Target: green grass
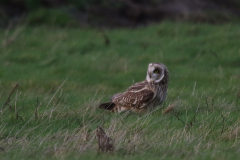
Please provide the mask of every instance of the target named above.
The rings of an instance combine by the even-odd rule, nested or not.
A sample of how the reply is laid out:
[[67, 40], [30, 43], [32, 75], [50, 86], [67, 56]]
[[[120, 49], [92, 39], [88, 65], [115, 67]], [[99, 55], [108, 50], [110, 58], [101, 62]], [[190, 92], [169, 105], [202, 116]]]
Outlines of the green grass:
[[[11, 97], [10, 107], [6, 106], [0, 116], [0, 145], [5, 151], [0, 150], [1, 159], [139, 159], [237, 159], [240, 155], [239, 147], [240, 119], [239, 115], [240, 107], [240, 84], [240, 47], [239, 43], [240, 35], [240, 24], [234, 23], [217, 25], [163, 22], [152, 26], [133, 29], [107, 29], [103, 32], [96, 29], [86, 28], [63, 28], [42, 26], [38, 27], [26, 27], [20, 26], [12, 30], [1, 30], [0, 37], [2, 44], [0, 51], [0, 103], [2, 107], [18, 80], [20, 85]], [[112, 94], [125, 91], [131, 84], [145, 79], [147, 67], [150, 62], [162, 62], [168, 67], [170, 74], [168, 97], [165, 103], [154, 112], [140, 116], [132, 114], [112, 114], [98, 109], [97, 105], [101, 102], [108, 101]], [[110, 137], [114, 139], [115, 151], [110, 154], [98, 154], [98, 145], [96, 135], [96, 129], [98, 125], [102, 126]], [[162, 111], [169, 105], [175, 103], [174, 113], [177, 117], [172, 114], [163, 115]], [[104, 33], [110, 40], [110, 45], [105, 45]], [[35, 112], [37, 104], [41, 104], [38, 108], [37, 117]]]

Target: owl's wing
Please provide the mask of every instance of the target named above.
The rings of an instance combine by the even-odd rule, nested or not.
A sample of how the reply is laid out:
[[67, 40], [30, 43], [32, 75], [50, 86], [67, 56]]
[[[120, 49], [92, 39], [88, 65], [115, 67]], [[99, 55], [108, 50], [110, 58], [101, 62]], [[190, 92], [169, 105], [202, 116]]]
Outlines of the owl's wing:
[[[146, 83], [145, 81], [141, 81], [143, 82], [139, 82], [131, 86], [127, 89], [127, 91], [134, 92], [138, 92], [143, 89], [145, 89]], [[120, 93], [113, 95], [111, 98], [112, 102], [114, 99], [118, 99], [122, 97], [124, 93]]]
[[138, 91], [144, 88], [145, 88], [147, 82], [145, 81], [141, 81], [143, 82], [139, 82], [129, 87], [127, 91]]
[[118, 105], [126, 107], [132, 107], [141, 108], [143, 107], [153, 99], [155, 95], [153, 91], [144, 87], [143, 87], [136, 89], [132, 89], [135, 87], [131, 86], [134, 87], [123, 93], [118, 94], [116, 95], [112, 98], [112, 102], [113, 102]]

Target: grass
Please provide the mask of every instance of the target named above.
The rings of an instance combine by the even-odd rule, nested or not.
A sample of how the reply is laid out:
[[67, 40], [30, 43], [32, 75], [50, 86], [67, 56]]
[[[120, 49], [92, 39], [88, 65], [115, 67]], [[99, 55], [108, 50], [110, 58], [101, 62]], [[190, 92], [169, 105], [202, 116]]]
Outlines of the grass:
[[[41, 26], [37, 27], [20, 26], [14, 29], [1, 29], [0, 36], [2, 43], [0, 50], [0, 105], [4, 105], [17, 82], [20, 84], [12, 94], [10, 103], [1, 111], [0, 120], [0, 153], [2, 159], [133, 159], [236, 159], [240, 154], [239, 144], [240, 122], [239, 112], [240, 104], [240, 48], [239, 44], [240, 32], [240, 24], [236, 23], [217, 25], [164, 22], [155, 25], [133, 29], [107, 29], [103, 31], [89, 28], [65, 28]], [[142, 116], [124, 113], [120, 114], [112, 114], [98, 109], [97, 105], [101, 102], [108, 101], [111, 95], [123, 91], [132, 84], [145, 79], [147, 66], [151, 62], [163, 62], [168, 68], [170, 73], [170, 81], [167, 100], [164, 104], [151, 113]], [[98, 144], [96, 136], [97, 125], [105, 130], [106, 134], [114, 140], [114, 153], [98, 153]], [[105, 43], [108, 38], [109, 44]]]

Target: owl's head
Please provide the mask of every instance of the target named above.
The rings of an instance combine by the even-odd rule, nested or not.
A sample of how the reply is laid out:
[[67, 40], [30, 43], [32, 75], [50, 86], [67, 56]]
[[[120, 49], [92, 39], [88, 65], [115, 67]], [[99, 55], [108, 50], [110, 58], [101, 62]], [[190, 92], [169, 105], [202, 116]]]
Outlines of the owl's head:
[[164, 84], [168, 83], [168, 71], [166, 66], [160, 63], [151, 63], [148, 65], [148, 69], [146, 79], [148, 82], [152, 82], [159, 83]]

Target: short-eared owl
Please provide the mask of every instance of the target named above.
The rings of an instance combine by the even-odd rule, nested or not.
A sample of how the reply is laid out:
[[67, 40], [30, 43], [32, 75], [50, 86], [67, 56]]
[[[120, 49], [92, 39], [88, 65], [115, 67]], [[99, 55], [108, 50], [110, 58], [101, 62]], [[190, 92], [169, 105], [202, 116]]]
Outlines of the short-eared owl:
[[149, 110], [153, 109], [154, 107], [159, 105], [166, 99], [169, 77], [168, 70], [166, 66], [160, 63], [150, 63], [148, 67], [146, 79], [145, 81], [139, 82], [129, 87], [126, 92], [123, 93], [119, 93], [115, 95], [111, 98], [111, 102], [105, 103], [100, 104], [99, 107], [100, 108], [116, 112], [119, 112], [131, 110], [133, 112], [138, 113], [142, 113]]

